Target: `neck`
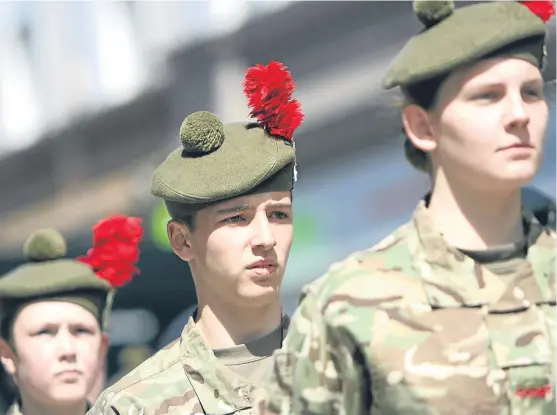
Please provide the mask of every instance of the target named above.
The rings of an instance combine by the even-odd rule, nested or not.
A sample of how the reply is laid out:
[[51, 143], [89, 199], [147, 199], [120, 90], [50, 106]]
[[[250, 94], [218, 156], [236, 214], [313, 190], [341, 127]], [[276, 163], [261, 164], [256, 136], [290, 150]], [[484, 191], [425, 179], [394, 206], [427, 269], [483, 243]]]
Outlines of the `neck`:
[[521, 240], [523, 236], [521, 197], [520, 189], [498, 193], [491, 191], [482, 191], [461, 185], [456, 185], [450, 182], [440, 174], [436, 179], [429, 206], [429, 210], [437, 228], [442, 232], [446, 241], [455, 247], [468, 250], [484, 250], [490, 247], [511, 243]]
[[22, 415], [84, 415], [86, 412], [86, 401], [78, 404], [70, 404], [62, 406], [47, 406], [43, 404], [39, 404], [32, 399], [26, 399], [22, 397], [21, 404], [21, 411]]
[[219, 349], [232, 347], [236, 345], [243, 344], [262, 337], [270, 333], [278, 327], [282, 319], [280, 301], [274, 302], [261, 307], [239, 307], [235, 305], [224, 304], [218, 298], [210, 300], [205, 299], [198, 294], [199, 303], [196, 324], [202, 335], [207, 347], [211, 349]]

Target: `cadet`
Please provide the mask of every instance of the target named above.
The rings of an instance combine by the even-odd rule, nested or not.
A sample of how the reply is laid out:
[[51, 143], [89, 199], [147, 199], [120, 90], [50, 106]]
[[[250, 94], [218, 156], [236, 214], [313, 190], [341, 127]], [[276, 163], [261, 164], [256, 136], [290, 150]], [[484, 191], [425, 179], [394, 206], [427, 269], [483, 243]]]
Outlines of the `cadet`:
[[252, 393], [270, 364], [272, 352], [281, 346], [289, 320], [281, 311], [279, 292], [293, 238], [292, 196], [295, 171], [295, 154], [292, 134], [302, 120], [299, 103], [291, 98], [294, 85], [290, 74], [280, 62], [273, 62], [266, 66], [258, 65], [247, 70], [244, 87], [252, 112], [259, 122], [222, 124], [215, 114], [197, 111], [186, 118], [180, 129], [182, 146], [171, 153], [155, 172], [152, 181], [152, 193], [164, 200], [172, 219], [167, 225], [168, 237], [176, 255], [189, 264], [196, 288], [198, 306], [179, 337], [100, 395], [90, 414], [139, 414], [202, 413], [211, 414], [248, 413], [252, 405]]
[[541, 225], [521, 204], [520, 189], [533, 178], [541, 161], [548, 119], [548, 105], [544, 99], [541, 69], [544, 56], [545, 21], [554, 13], [550, 2], [487, 2], [454, 9], [452, 3], [443, 1], [414, 2], [415, 11], [426, 27], [407, 44], [388, 71], [383, 85], [388, 89], [399, 86], [408, 100], [401, 113], [407, 137], [405, 151], [412, 165], [432, 175], [432, 193], [418, 205], [412, 219], [375, 247], [356, 254], [330, 268], [326, 275], [306, 289], [282, 349], [276, 354], [270, 381], [266, 382], [267, 400], [256, 405], [271, 414], [481, 414], [554, 414], [555, 336], [555, 232]]
[[115, 289], [131, 278], [139, 252], [137, 248], [142, 232], [138, 219], [116, 216], [97, 223], [94, 232], [94, 246], [85, 257], [74, 259], [64, 259], [66, 252], [66, 243], [62, 236], [54, 229], [41, 230], [30, 236], [24, 247], [25, 255], [29, 262], [22, 265], [0, 279], [0, 353], [2, 364], [17, 386], [17, 401], [8, 409], [7, 415], [76, 415], [85, 413], [88, 405], [87, 398], [97, 379], [100, 370], [103, 366], [108, 346], [108, 339], [104, 331]]

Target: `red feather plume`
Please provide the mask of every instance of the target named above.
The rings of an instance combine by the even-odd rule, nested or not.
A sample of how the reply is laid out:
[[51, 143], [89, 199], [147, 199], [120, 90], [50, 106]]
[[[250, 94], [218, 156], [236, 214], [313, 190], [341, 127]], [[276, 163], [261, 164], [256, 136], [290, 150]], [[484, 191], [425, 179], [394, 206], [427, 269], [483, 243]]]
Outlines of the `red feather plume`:
[[295, 84], [289, 71], [281, 62], [275, 61], [265, 65], [258, 64], [247, 69], [243, 85], [245, 94], [248, 100], [248, 104], [251, 109], [250, 116], [256, 118], [261, 125], [272, 135], [280, 136], [291, 141], [295, 130], [300, 126], [304, 118], [299, 100], [292, 99], [292, 94], [295, 88]]
[[520, 3], [530, 9], [533, 13], [539, 17], [545, 22], [549, 21], [552, 16], [555, 15], [555, 9], [553, 0], [540, 0], [536, 1], [521, 1]]
[[91, 266], [99, 277], [105, 280], [114, 288], [120, 287], [132, 280], [132, 275], [140, 271], [135, 265], [139, 259], [139, 244], [143, 235], [143, 231], [140, 218], [121, 215], [115, 215], [97, 222], [93, 229], [93, 247], [89, 249], [86, 256], [77, 258], [80, 261]]

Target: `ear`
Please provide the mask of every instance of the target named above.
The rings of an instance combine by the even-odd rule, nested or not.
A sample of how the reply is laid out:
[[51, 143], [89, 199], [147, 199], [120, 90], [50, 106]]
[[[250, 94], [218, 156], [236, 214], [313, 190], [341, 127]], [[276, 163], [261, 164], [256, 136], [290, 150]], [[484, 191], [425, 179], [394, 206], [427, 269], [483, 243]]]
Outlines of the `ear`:
[[431, 118], [429, 113], [418, 105], [407, 105], [402, 112], [402, 120], [406, 134], [415, 147], [427, 153], [434, 151], [437, 145], [431, 124]]
[[14, 351], [10, 345], [4, 339], [0, 339], [0, 360], [6, 372], [13, 377], [15, 376], [17, 364], [16, 366], [16, 356]]
[[170, 220], [167, 225], [167, 233], [171, 247], [176, 255], [185, 261], [190, 261], [193, 257], [194, 254], [191, 243], [192, 237], [192, 233], [188, 227], [184, 224], [174, 220]]

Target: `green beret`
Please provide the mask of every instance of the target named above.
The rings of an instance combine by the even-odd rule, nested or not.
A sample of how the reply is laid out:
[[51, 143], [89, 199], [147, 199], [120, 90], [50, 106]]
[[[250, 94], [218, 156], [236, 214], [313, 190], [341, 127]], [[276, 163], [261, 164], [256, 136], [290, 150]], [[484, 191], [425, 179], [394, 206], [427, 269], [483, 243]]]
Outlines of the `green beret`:
[[[539, 9], [540, 5], [529, 6], [513, 1], [495, 1], [471, 5], [454, 10], [453, 1], [440, 1], [414, 0], [414, 10], [425, 27], [423, 31], [413, 37], [405, 46], [392, 63], [383, 81], [383, 88], [389, 89], [399, 86], [403, 87], [445, 74], [463, 65], [468, 64], [483, 58], [498, 56], [507, 56], [525, 59], [541, 68], [545, 55], [545, 47], [544, 43], [546, 30], [544, 22], [550, 15], [545, 10], [533, 12], [529, 7]], [[542, 10], [545, 6], [553, 11], [553, 6], [549, 4], [541, 4]]]
[[45, 229], [37, 232], [29, 237], [24, 246], [24, 253], [28, 262], [18, 267], [0, 278], [0, 325], [5, 336], [5, 327], [11, 324], [11, 319], [26, 305], [40, 301], [64, 301], [79, 305], [89, 311], [101, 322], [108, 295], [112, 287], [104, 280], [98, 277], [91, 267], [77, 260], [63, 258], [66, 254], [66, 244], [62, 236], [55, 229]]
[[[295, 145], [291, 136], [294, 130], [301, 122], [302, 117], [297, 101], [289, 98], [294, 86], [289, 74], [281, 63], [273, 62], [266, 66], [259, 65], [247, 70], [244, 85], [252, 110], [251, 114], [258, 122], [237, 122], [224, 125], [215, 114], [203, 111], [192, 113], [184, 120], [180, 129], [181, 146], [172, 152], [156, 170], [152, 178], [151, 190], [152, 194], [165, 200], [168, 205], [180, 205], [181, 214], [196, 211], [215, 203], [255, 192], [288, 191], [293, 189], [295, 178]], [[266, 96], [260, 91], [267, 91]]]
[[[288, 140], [272, 137], [262, 128], [256, 124], [232, 123], [222, 127], [221, 145], [209, 153], [201, 154], [187, 153], [184, 148], [175, 149], [155, 171], [152, 182], [152, 194], [168, 201], [191, 205], [194, 211], [205, 205], [245, 194], [272, 177], [287, 166], [291, 167], [276, 190], [291, 190], [293, 186], [293, 164], [295, 160], [295, 152], [293, 146]], [[203, 112], [191, 114], [185, 121], [184, 125], [192, 118], [199, 118], [208, 114]], [[215, 115], [213, 123], [220, 123]]]

